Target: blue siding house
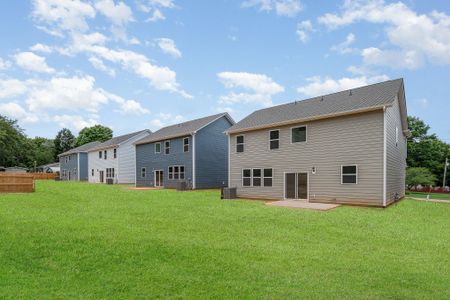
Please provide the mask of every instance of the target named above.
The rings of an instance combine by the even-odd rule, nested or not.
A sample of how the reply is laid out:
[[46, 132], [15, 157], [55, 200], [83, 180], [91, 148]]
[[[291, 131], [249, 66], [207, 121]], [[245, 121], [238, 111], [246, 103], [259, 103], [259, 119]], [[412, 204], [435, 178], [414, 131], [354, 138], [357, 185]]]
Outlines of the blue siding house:
[[88, 151], [93, 148], [100, 144], [100, 142], [96, 141], [94, 142], [88, 143], [65, 152], [58, 155], [60, 163], [60, 180], [84, 181], [88, 181]]
[[226, 112], [190, 121], [165, 127], [136, 142], [136, 187], [158, 187], [175, 188], [178, 181], [185, 181], [188, 187], [195, 189], [225, 187], [228, 181], [228, 138], [224, 132], [236, 122]]

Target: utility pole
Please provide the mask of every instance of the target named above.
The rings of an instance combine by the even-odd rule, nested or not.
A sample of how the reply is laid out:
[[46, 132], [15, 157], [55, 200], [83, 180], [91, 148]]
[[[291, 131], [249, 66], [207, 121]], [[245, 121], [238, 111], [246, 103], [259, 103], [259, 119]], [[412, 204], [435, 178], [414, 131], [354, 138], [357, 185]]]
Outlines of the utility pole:
[[445, 188], [446, 178], [447, 168], [449, 164], [448, 161], [448, 157], [447, 157], [445, 162], [444, 173], [443, 180], [443, 184], [442, 188]]

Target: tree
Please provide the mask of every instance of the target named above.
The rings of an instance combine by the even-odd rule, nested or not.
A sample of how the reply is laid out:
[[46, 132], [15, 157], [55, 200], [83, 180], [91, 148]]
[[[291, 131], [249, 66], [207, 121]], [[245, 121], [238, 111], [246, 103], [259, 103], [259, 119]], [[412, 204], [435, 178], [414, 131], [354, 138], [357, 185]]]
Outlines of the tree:
[[434, 184], [442, 183], [445, 159], [450, 153], [450, 145], [438, 139], [437, 135], [428, 133], [430, 127], [417, 117], [408, 117], [408, 126], [411, 132], [411, 136], [408, 140], [408, 152], [407, 163], [408, 167], [420, 167], [427, 168], [435, 176], [435, 180]]
[[409, 186], [418, 186], [416, 185], [428, 186], [433, 185], [436, 181], [436, 176], [430, 172], [431, 171], [426, 168], [418, 167], [411, 167], [406, 169], [406, 184]]
[[100, 125], [96, 125], [91, 127], [86, 127], [81, 130], [77, 139], [76, 140], [76, 146], [80, 146], [86, 144], [90, 142], [96, 141], [103, 142], [108, 140], [112, 138], [113, 134], [113, 131], [109, 128], [105, 126]]
[[35, 160], [37, 166], [38, 166], [54, 162], [55, 160], [55, 145], [53, 141], [53, 140], [48, 139], [40, 137], [35, 137], [34, 139], [30, 139], [31, 144], [34, 151], [33, 156], [33, 164]]
[[24, 145], [26, 141], [26, 136], [25, 136], [22, 128], [17, 125], [17, 120], [13, 120], [6, 117], [0, 115], [0, 166], [8, 167], [13, 166], [26, 166], [26, 162], [24, 161], [23, 154]]
[[56, 159], [58, 155], [69, 150], [74, 147], [75, 138], [74, 136], [69, 129], [65, 128], [62, 128], [57, 134], [54, 140], [55, 158]]

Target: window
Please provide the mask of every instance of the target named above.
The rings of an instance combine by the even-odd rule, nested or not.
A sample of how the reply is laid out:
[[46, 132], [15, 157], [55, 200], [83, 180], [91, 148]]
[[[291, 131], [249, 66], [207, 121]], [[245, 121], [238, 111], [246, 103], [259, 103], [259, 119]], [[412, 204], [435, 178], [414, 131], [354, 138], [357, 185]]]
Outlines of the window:
[[307, 132], [306, 131], [306, 126], [303, 126], [299, 127], [291, 128], [291, 142], [294, 143], [302, 142], [306, 142], [307, 137], [306, 136]]
[[272, 185], [273, 174], [273, 170], [271, 169], [264, 169], [263, 172], [264, 179], [262, 180], [264, 181], [263, 184], [265, 187], [271, 187]]
[[161, 153], [161, 143], [159, 142], [157, 143], [155, 143], [155, 153]]
[[395, 130], [396, 145], [396, 147], [397, 145], [398, 147], [399, 137], [398, 133], [399, 135], [398, 128], [397, 126]]
[[252, 180], [253, 182], [253, 186], [261, 186], [261, 169], [252, 169], [253, 176]]
[[169, 179], [174, 179], [176, 180], [185, 178], [185, 167], [181, 165], [177, 165], [175, 166], [170, 166], [168, 167]]
[[146, 169], [147, 168], [143, 167], [141, 169], [141, 177], [144, 178], [146, 177]]
[[236, 136], [236, 152], [244, 152], [244, 136], [242, 135], [238, 136]]
[[168, 168], [168, 179], [173, 179], [173, 168], [174, 167], [170, 166]]
[[115, 169], [113, 168], [106, 168], [106, 178], [114, 178]]
[[279, 148], [279, 130], [272, 130], [270, 131], [269, 132], [269, 144], [270, 150], [277, 149]]
[[116, 158], [117, 158], [117, 149], [114, 149], [113, 152], [113, 157]]
[[91, 169], [91, 176], [94, 176], [94, 169]]
[[71, 160], [71, 156], [68, 156], [68, 160], [70, 161]]
[[170, 141], [166, 141], [164, 142], [165, 148], [165, 154], [169, 154], [170, 152]]
[[102, 151], [99, 151], [99, 157], [101, 160], [102, 156]]
[[187, 137], [183, 139], [183, 152], [189, 152], [189, 138]]
[[357, 184], [357, 174], [358, 170], [357, 169], [357, 165], [350, 165], [346, 166], [341, 166], [341, 184]]
[[104, 150], [104, 158], [106, 161], [107, 157], [107, 150]]
[[251, 186], [251, 169], [243, 169], [242, 178], [242, 185], [245, 186]]

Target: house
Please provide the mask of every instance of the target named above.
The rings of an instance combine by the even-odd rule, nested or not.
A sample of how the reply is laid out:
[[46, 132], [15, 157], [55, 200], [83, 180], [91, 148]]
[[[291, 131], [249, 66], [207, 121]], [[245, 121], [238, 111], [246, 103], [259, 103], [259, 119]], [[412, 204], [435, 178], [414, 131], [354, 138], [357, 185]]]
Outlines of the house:
[[5, 172], [12, 173], [25, 173], [29, 170], [26, 168], [18, 166], [13, 166], [15, 167], [9, 167], [5, 168]]
[[385, 207], [405, 195], [406, 140], [408, 134], [407, 113], [403, 79], [397, 79], [331, 94], [263, 109], [254, 112], [227, 130], [230, 148], [229, 155], [229, 187], [237, 187], [237, 197], [265, 199], [301, 199], [311, 202], [337, 203]]
[[97, 140], [72, 149], [58, 155], [59, 159], [60, 175], [60, 180], [83, 181], [88, 181], [88, 150], [100, 144]]
[[88, 156], [89, 174], [89, 182], [94, 183], [106, 183], [110, 179], [114, 183], [126, 184], [129, 183], [135, 183], [135, 149], [134, 142], [135, 142], [151, 134], [151, 130], [143, 130], [131, 133], [115, 137], [96, 146], [89, 150]]
[[228, 162], [228, 141], [224, 131], [235, 123], [228, 113], [222, 113], [162, 128], [151, 135], [136, 142], [136, 186], [150, 186], [171, 188], [176, 187], [177, 183], [184, 180], [189, 188], [213, 188], [227, 186]]
[[37, 170], [38, 172], [49, 173], [53, 173], [60, 172], [60, 163], [58, 162], [54, 163], [39, 166], [38, 168], [37, 166]]

